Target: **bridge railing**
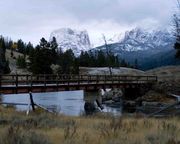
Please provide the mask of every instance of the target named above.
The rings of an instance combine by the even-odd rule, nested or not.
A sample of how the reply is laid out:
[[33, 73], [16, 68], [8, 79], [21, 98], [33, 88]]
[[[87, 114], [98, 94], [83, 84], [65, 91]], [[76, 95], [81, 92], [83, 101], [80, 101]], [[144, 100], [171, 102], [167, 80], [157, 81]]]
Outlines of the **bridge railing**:
[[111, 83], [150, 83], [158, 81], [156, 76], [139, 76], [113, 75], [51, 75], [45, 74], [47, 75], [41, 74], [37, 74], [39, 75], [0, 75], [0, 86], [8, 86], [6, 85], [14, 86], [27, 85], [31, 85], [31, 86], [40, 84], [43, 85], [54, 84], [58, 85], [65, 84], [90, 84]]

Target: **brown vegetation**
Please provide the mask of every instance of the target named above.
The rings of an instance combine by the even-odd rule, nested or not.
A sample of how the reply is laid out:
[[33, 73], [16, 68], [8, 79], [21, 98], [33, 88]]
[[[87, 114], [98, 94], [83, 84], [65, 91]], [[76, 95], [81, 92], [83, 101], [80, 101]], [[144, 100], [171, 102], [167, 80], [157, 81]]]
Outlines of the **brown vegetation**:
[[179, 118], [175, 117], [170, 119], [167, 118], [161, 119], [148, 118], [138, 117], [137, 116], [133, 118], [129, 117], [116, 117], [104, 115], [103, 114], [94, 116], [84, 117], [77, 117], [57, 116], [46, 113], [37, 113], [39, 114], [32, 113], [27, 117], [24, 112], [16, 112], [12, 109], [8, 108], [8, 109], [1, 107], [0, 110], [0, 144], [39, 144], [60, 144], [58, 143], [72, 144], [122, 144], [120, 143], [127, 144], [180, 144], [180, 127]]
[[[108, 67], [90, 67], [92, 68], [84, 67], [80, 67], [80, 73], [82, 74], [97, 75], [109, 75], [109, 71]], [[121, 67], [118, 68], [113, 68], [112, 70], [112, 74], [117, 75], [132, 75], [130, 76], [134, 75], [136, 76], [139, 75], [137, 76], [143, 75], [146, 73], [143, 71], [131, 68]]]
[[157, 75], [158, 77], [158, 81], [161, 82], [180, 82], [180, 66], [167, 66], [165, 67], [161, 67], [147, 71], [146, 72], [147, 75]]
[[154, 87], [155, 91], [159, 92], [160, 93], [166, 93], [164, 94], [172, 93], [178, 95], [180, 95], [180, 66], [165, 66], [167, 67], [162, 67], [150, 70], [145, 73], [148, 75], [157, 75], [158, 77], [158, 82]]
[[176, 98], [171, 97], [164, 93], [159, 93], [161, 92], [150, 90], [152, 91], [147, 92], [141, 99], [143, 101], [149, 102], [153, 102], [168, 103], [166, 104], [171, 103], [175, 103], [176, 102]]

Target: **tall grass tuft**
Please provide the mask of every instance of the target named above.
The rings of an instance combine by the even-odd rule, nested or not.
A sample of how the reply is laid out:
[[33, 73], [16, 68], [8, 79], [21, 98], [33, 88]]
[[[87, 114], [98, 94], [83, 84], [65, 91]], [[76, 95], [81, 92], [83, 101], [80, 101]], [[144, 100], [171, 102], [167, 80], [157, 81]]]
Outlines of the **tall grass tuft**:
[[65, 140], [70, 139], [72, 139], [76, 137], [77, 135], [77, 126], [75, 121], [73, 120], [69, 120], [67, 123], [65, 128], [64, 129], [64, 138]]
[[51, 144], [49, 140], [43, 135], [35, 132], [33, 131], [25, 131], [19, 127], [18, 127], [11, 126], [6, 129], [5, 129], [4, 133], [1, 133], [0, 142], [0, 144]]

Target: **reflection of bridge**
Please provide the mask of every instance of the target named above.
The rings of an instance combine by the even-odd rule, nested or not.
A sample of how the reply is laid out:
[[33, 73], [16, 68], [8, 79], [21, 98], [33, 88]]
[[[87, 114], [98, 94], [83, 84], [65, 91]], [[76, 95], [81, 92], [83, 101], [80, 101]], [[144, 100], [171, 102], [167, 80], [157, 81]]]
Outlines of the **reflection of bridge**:
[[27, 93], [31, 91], [34, 92], [48, 92], [59, 91], [80, 90], [90, 90], [88, 91], [108, 88], [134, 88], [138, 87], [151, 85], [157, 81], [157, 77], [155, 76], [132, 76], [112, 75], [0, 75], [0, 89], [1, 93], [5, 94], [20, 93]]

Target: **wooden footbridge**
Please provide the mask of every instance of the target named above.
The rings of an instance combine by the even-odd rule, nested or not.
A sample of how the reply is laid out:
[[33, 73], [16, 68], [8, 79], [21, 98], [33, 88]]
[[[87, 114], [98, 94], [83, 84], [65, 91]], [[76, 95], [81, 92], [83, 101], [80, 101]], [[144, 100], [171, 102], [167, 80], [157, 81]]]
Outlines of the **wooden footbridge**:
[[157, 81], [157, 77], [155, 76], [132, 76], [112, 75], [0, 75], [0, 93], [5, 94], [15, 94], [19, 93], [38, 92], [51, 92], [60, 91], [81, 90], [86, 90], [88, 91], [109, 88], [126, 88], [133, 87], [131, 88], [140, 87], [145, 85], [151, 85]]

